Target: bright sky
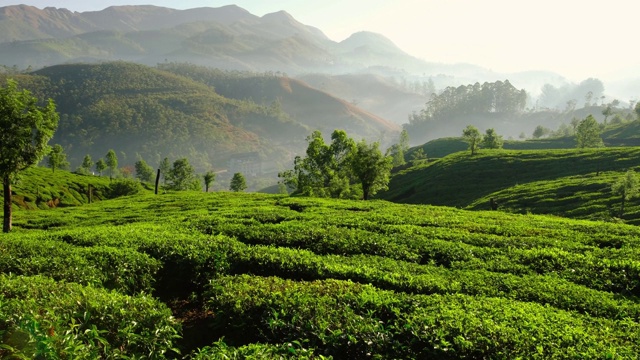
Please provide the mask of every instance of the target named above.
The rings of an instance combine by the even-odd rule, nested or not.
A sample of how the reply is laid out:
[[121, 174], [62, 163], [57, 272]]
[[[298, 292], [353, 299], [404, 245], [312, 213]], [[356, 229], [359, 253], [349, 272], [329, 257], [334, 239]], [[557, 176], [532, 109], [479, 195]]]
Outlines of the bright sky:
[[449, 63], [462, 62], [476, 64], [501, 72], [536, 70], [552, 70], [577, 82], [591, 76], [606, 79], [616, 79], [633, 70], [636, 77], [640, 76], [640, 55], [637, 51], [638, 17], [640, 13], [640, 0], [610, 0], [598, 3], [581, 0], [316, 0], [183, 0], [179, 1], [159, 0], [26, 0], [20, 1], [0, 0], [0, 6], [24, 3], [41, 8], [51, 6], [78, 11], [99, 10], [112, 5], [150, 4], [179, 9], [199, 7], [217, 7], [235, 4], [259, 16], [284, 9], [302, 23], [317, 27], [333, 40], [340, 41], [357, 31], [366, 30], [383, 34], [408, 53], [429, 61]]

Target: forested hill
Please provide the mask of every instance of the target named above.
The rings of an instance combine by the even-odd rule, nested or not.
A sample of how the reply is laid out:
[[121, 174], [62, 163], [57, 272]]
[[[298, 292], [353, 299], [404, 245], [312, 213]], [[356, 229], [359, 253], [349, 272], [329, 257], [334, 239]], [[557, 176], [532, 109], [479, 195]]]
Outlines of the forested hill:
[[327, 134], [336, 129], [342, 129], [355, 138], [379, 138], [381, 133], [393, 137], [401, 128], [396, 124], [364, 110], [344, 100], [310, 86], [304, 82], [290, 78], [283, 74], [271, 73], [258, 74], [249, 72], [226, 71], [187, 64], [159, 64], [160, 69], [184, 76], [215, 88], [216, 92], [226, 97], [241, 100], [248, 100], [282, 110], [288, 114], [296, 121], [314, 129], [318, 129]]

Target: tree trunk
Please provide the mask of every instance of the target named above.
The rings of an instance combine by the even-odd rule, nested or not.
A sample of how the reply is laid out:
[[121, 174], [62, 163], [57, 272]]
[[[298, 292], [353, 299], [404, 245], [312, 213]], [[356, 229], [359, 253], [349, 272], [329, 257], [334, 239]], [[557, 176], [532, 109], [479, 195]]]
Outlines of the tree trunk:
[[3, 232], [7, 233], [11, 231], [12, 227], [12, 202], [11, 185], [10, 180], [7, 174], [3, 179], [4, 204], [4, 213]]
[[155, 182], [155, 195], [159, 194], [158, 193], [158, 191], [160, 176], [161, 172], [159, 168], [157, 171], [157, 174]]
[[365, 200], [365, 201], [369, 199], [369, 191], [370, 187], [362, 185], [363, 191], [363, 200]]

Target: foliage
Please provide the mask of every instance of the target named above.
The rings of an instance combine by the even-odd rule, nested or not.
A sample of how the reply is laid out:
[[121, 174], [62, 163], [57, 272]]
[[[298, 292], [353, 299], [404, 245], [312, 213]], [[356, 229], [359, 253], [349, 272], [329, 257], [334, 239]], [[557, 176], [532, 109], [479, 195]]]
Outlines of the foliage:
[[240, 192], [244, 191], [247, 187], [245, 178], [242, 173], [234, 173], [230, 183], [230, 190], [236, 192]]
[[47, 164], [52, 170], [54, 173], [56, 168], [67, 169], [70, 163], [66, 159], [67, 155], [64, 152], [64, 150], [61, 145], [55, 144], [52, 148], [48, 155]]
[[99, 159], [95, 164], [96, 171], [98, 172], [99, 176], [102, 176], [102, 172], [106, 169], [107, 169], [107, 165], [105, 161], [103, 159]]
[[389, 150], [391, 156], [393, 160], [393, 167], [401, 166], [406, 163], [405, 159], [405, 155], [409, 149], [409, 136], [407, 130], [403, 129], [400, 135], [398, 143], [394, 144]]
[[640, 190], [639, 187], [640, 186], [639, 181], [634, 170], [630, 170], [625, 173], [625, 175], [612, 185], [612, 190], [613, 194], [621, 197], [621, 204], [619, 216], [622, 217], [624, 213], [624, 208], [625, 202], [637, 196]]
[[8, 232], [12, 229], [11, 196], [11, 183], [15, 181], [20, 172], [40, 161], [49, 149], [47, 143], [52, 137], [58, 125], [59, 118], [54, 102], [50, 99], [46, 106], [38, 106], [36, 98], [27, 90], [19, 91], [16, 82], [8, 79], [6, 87], [0, 88], [0, 177], [3, 183], [4, 203], [3, 209], [4, 215], [3, 232]]
[[538, 125], [534, 130], [532, 137], [535, 139], [539, 139], [543, 137], [545, 137], [551, 134], [551, 129], [549, 129], [541, 125]]
[[165, 157], [160, 163], [159, 166], [160, 171], [163, 178], [163, 183], [166, 187], [167, 181], [170, 176], [171, 166], [169, 159]]
[[475, 155], [479, 148], [480, 143], [481, 143], [483, 138], [477, 128], [469, 124], [463, 131], [462, 135], [464, 140], [468, 144], [468, 148], [471, 152], [471, 155]]
[[503, 140], [501, 135], [497, 135], [494, 129], [490, 128], [491, 129], [487, 129], [485, 134], [482, 140], [482, 146], [480, 147], [487, 149], [502, 149], [503, 145]]
[[90, 155], [88, 153], [83, 159], [81, 166], [81, 168], [85, 171], [82, 171], [86, 174], [88, 174], [91, 170], [94, 164]]
[[507, 80], [481, 84], [477, 83], [470, 85], [455, 87], [448, 87], [442, 91], [439, 95], [432, 96], [425, 109], [421, 110], [419, 114], [413, 114], [410, 118], [410, 123], [415, 123], [431, 121], [435, 119], [445, 119], [449, 117], [468, 114], [497, 113], [501, 113], [514, 114], [523, 111], [526, 104], [527, 96], [525, 90], [518, 90]]
[[142, 188], [139, 182], [133, 179], [121, 178], [114, 181], [110, 183], [109, 188], [109, 197], [111, 198], [134, 195], [140, 192]]
[[193, 167], [186, 158], [175, 160], [167, 176], [169, 183], [167, 187], [172, 190], [176, 190], [180, 191], [185, 190], [200, 190], [201, 188], [200, 178], [196, 175]]
[[392, 158], [382, 154], [379, 148], [379, 143], [375, 142], [368, 145], [365, 140], [361, 140], [357, 145], [351, 161], [351, 169], [355, 178], [359, 181], [362, 191], [364, 200], [368, 200], [379, 191], [388, 189], [388, 185], [390, 178], [390, 173], [392, 166]]
[[382, 154], [377, 143], [368, 144], [363, 140], [357, 144], [342, 130], [335, 130], [332, 134], [332, 143], [329, 145], [325, 143], [320, 131], [314, 131], [307, 139], [309, 144], [304, 158], [298, 156], [294, 161], [294, 169], [280, 173], [279, 177], [283, 178], [284, 184], [293, 189], [294, 193], [309, 196], [341, 198], [352, 198], [363, 197], [367, 199], [378, 191], [386, 188], [390, 174], [392, 158]]
[[155, 176], [155, 172], [153, 168], [144, 161], [141, 157], [135, 164], [136, 177], [141, 181], [146, 182], [152, 182]]
[[114, 150], [110, 149], [107, 153], [105, 157], [106, 161], [105, 162], [106, 165], [109, 169], [109, 175], [110, 179], [112, 179], [116, 170], [118, 166], [118, 159], [116, 154]]
[[205, 192], [209, 192], [209, 189], [210, 187], [213, 183], [215, 181], [216, 175], [213, 171], [209, 171], [203, 175], [203, 178], [205, 186]]
[[603, 142], [600, 134], [601, 132], [600, 127], [595, 119], [592, 115], [589, 115], [578, 124], [576, 131], [576, 142], [578, 148], [585, 148], [604, 147]]

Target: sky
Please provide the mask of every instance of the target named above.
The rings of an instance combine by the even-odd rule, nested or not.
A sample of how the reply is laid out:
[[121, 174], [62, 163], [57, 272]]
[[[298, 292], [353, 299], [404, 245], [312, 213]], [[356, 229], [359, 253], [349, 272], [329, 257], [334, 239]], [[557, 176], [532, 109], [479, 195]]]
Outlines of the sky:
[[150, 4], [178, 9], [201, 7], [217, 7], [235, 4], [258, 16], [284, 9], [300, 22], [319, 28], [334, 41], [340, 41], [357, 31], [371, 31], [385, 35], [407, 53], [428, 61], [447, 63], [468, 63], [475, 64], [500, 72], [533, 71], [544, 70], [556, 72], [574, 81], [580, 81], [590, 77], [613, 80], [619, 80], [630, 73], [640, 76], [640, 54], [637, 49], [640, 0], [610, 0], [598, 3], [581, 0], [301, 0], [184, 0], [180, 1], [158, 0], [26, 0], [20, 1], [0, 0], [0, 6], [26, 4], [42, 8], [50, 6], [82, 12], [100, 10], [112, 5], [135, 5]]

